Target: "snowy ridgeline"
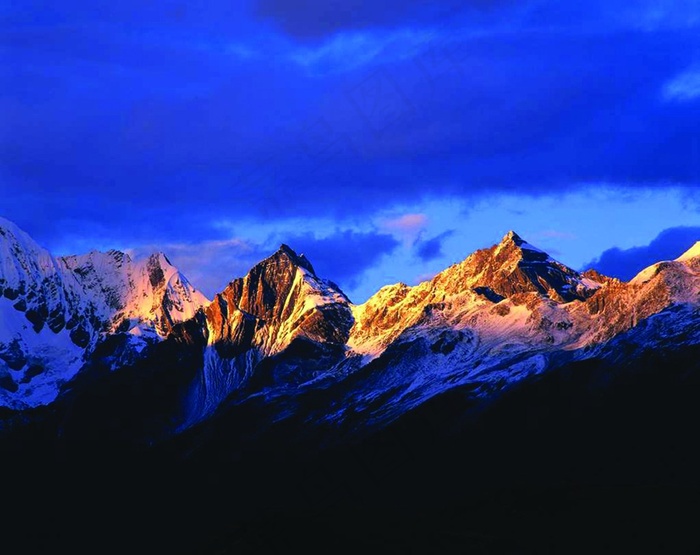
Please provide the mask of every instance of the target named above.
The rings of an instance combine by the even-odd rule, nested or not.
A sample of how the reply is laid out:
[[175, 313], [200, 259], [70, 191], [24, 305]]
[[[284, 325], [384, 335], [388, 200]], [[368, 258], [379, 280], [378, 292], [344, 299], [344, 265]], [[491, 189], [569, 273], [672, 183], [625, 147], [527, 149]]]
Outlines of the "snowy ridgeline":
[[45, 404], [55, 399], [61, 386], [78, 372], [101, 336], [108, 333], [129, 332], [133, 337], [134, 348], [139, 351], [147, 341], [165, 337], [173, 325], [191, 318], [198, 309], [210, 302], [161, 254], [155, 254], [144, 260], [132, 261], [129, 256], [118, 251], [94, 252], [79, 256], [54, 257], [11, 222], [0, 218], [0, 405], [21, 408]]
[[[694, 257], [665, 263], [648, 284], [626, 283], [594, 274], [579, 274], [510, 232], [498, 245], [479, 251], [414, 288], [401, 283], [384, 287], [362, 305], [353, 305], [330, 284], [316, 277], [312, 270], [289, 259], [283, 250], [257, 265], [241, 282], [238, 295], [226, 296], [227, 315], [209, 313], [212, 325], [201, 379], [191, 393], [190, 425], [209, 416], [223, 399], [234, 393], [240, 402], [252, 395], [272, 399], [342, 384], [351, 375], [353, 385], [334, 412], [316, 415], [319, 421], [340, 423], [347, 414], [366, 414], [378, 423], [396, 416], [453, 387], [472, 385], [475, 396], [489, 397], [526, 378], [552, 369], [558, 363], [600, 355], [611, 339], [625, 333], [638, 322], [681, 302], [697, 308], [698, 270]], [[321, 315], [326, 329], [352, 322], [340, 345], [342, 355], [317, 366], [318, 354], [310, 354], [300, 362], [285, 350], [300, 338], [337, 345], [337, 336], [319, 336], [319, 326], [308, 326], [314, 315]], [[255, 359], [248, 350], [238, 358], [220, 357], [214, 349], [232, 339], [244, 317], [231, 307], [242, 307], [260, 323], [248, 347], [259, 356]], [[272, 381], [252, 390], [248, 387], [263, 366], [261, 358], [275, 359]], [[271, 305], [263, 306], [248, 303], [258, 290], [270, 291]], [[698, 310], [673, 317], [694, 318]], [[288, 272], [280, 269], [280, 260], [288, 260]], [[362, 368], [373, 368], [371, 373], [362, 372]], [[220, 324], [228, 317], [228, 327]]]
[[[597, 356], [613, 340], [641, 322], [680, 304], [690, 308], [673, 316], [685, 319], [680, 327], [690, 331], [685, 340], [695, 342], [700, 288], [700, 242], [676, 260], [655, 264], [627, 283], [596, 274], [575, 272], [510, 231], [499, 244], [477, 251], [429, 280], [411, 288], [403, 283], [383, 287], [363, 305], [353, 305], [336, 285], [317, 276], [308, 260], [285, 245], [218, 294], [210, 304], [161, 253], [136, 262], [119, 251], [54, 258], [10, 222], [0, 220], [0, 287], [0, 405], [22, 408], [53, 402], [64, 385], [83, 367], [100, 340], [116, 334], [123, 338], [132, 357], [149, 356], [145, 346], [169, 337], [182, 348], [200, 350], [202, 365], [189, 387], [181, 429], [209, 417], [225, 399], [241, 401], [254, 395], [272, 399], [341, 384], [352, 375], [352, 385], [338, 403], [339, 410], [317, 415], [319, 421], [340, 423], [347, 414], [363, 414], [374, 423], [389, 420], [448, 389], [469, 384], [477, 396], [488, 397], [529, 376], [550, 370], [562, 361]], [[673, 328], [658, 323], [659, 336], [667, 337]], [[172, 327], [188, 320], [187, 326]]]

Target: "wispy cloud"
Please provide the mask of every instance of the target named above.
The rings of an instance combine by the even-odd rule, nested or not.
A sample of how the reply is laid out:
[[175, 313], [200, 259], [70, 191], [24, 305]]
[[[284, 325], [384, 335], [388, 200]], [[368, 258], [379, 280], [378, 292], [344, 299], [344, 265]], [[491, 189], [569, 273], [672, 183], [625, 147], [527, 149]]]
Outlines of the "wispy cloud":
[[668, 101], [680, 101], [678, 102], [691, 101], [700, 98], [700, 66], [695, 66], [674, 77], [664, 85], [662, 93], [664, 99]]
[[[700, 0], [679, 0], [675, 2], [660, 2], [656, 0], [640, 0], [636, 2], [601, 1], [562, 7], [559, 2], [535, 1], [516, 3], [498, 0], [490, 3], [495, 7], [503, 8], [488, 13], [465, 6], [461, 10], [453, 6], [445, 11], [447, 15], [437, 19], [396, 21], [394, 26], [355, 27], [349, 22], [345, 25], [331, 25], [319, 34], [321, 41], [310, 45], [301, 41], [301, 46], [291, 46], [290, 60], [308, 70], [318, 73], [340, 73], [376, 63], [392, 63], [414, 58], [427, 50], [437, 48], [453, 48], [455, 44], [496, 36], [512, 36], [566, 33], [598, 34], [603, 30], [629, 30], [651, 32], [692, 29], [700, 25]], [[300, 17], [297, 11], [286, 15], [290, 17]]]
[[428, 47], [438, 36], [432, 31], [426, 30], [400, 29], [389, 32], [361, 31], [340, 32], [323, 41], [320, 45], [296, 47], [289, 55], [289, 59], [300, 66], [318, 73], [338, 73], [347, 71], [376, 62], [395, 62], [413, 57]]
[[407, 213], [402, 215], [380, 220], [379, 225], [380, 229], [391, 234], [402, 242], [406, 246], [413, 245], [428, 226], [428, 216], [423, 213]]
[[422, 213], [408, 213], [394, 218], [388, 219], [383, 222], [383, 227], [387, 229], [402, 232], [418, 232], [425, 228], [428, 222], [428, 219], [426, 215]]
[[689, 29], [700, 25], [700, 2], [696, 0], [643, 0], [636, 2], [628, 2], [618, 6], [614, 1], [608, 9], [610, 14], [615, 13], [617, 18], [625, 22], [631, 27], [645, 31], [676, 30]]

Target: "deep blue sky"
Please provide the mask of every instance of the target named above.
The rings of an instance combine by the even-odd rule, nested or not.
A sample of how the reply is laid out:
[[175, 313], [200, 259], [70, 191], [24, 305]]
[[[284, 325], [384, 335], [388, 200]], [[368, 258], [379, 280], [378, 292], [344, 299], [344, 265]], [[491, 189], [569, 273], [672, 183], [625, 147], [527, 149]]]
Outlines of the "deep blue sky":
[[57, 254], [116, 248], [139, 254], [160, 249], [210, 296], [284, 242], [309, 256], [318, 273], [335, 281], [358, 303], [386, 282], [414, 283], [494, 242], [511, 229], [576, 269], [595, 264], [601, 271], [628, 278], [651, 260], [676, 257], [700, 237], [700, 0], [596, 0], [584, 2], [492, 0], [452, 1], [269, 0], [187, 1], [0, 1], [0, 211]]

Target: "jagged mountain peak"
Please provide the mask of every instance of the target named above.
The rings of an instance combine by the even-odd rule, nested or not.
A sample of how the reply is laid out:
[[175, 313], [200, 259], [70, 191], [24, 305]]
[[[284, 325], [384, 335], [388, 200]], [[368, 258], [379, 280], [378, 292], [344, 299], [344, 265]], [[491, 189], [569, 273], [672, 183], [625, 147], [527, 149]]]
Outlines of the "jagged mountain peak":
[[77, 274], [84, 274], [97, 272], [101, 273], [119, 269], [126, 265], [134, 263], [127, 253], [114, 249], [107, 251], [92, 250], [84, 254], [70, 255], [60, 256], [56, 258], [59, 264], [64, 266]]
[[294, 266], [300, 267], [305, 269], [316, 275], [315, 271], [311, 263], [303, 253], [299, 254], [288, 245], [284, 243], [282, 243], [275, 253], [262, 262], [263, 263], [270, 259], [275, 260], [281, 259], [290, 261], [289, 262]]
[[55, 273], [54, 262], [49, 252], [38, 244], [24, 231], [11, 221], [0, 217], [0, 285], [17, 287], [24, 283], [29, 283], [42, 280], [48, 275]]
[[322, 304], [326, 304], [331, 298], [333, 302], [349, 302], [344, 293], [334, 284], [317, 276], [311, 263], [304, 254], [298, 254], [286, 244], [282, 244], [276, 252], [252, 267], [246, 275], [231, 282], [224, 293], [238, 308], [263, 320], [276, 320], [294, 304], [295, 297], [317, 297], [325, 299]]
[[15, 235], [26, 239], [32, 242], [34, 242], [30, 235], [14, 222], [0, 215], [0, 231], [8, 231]]
[[[253, 368], [260, 358], [282, 356], [288, 350], [292, 357], [313, 351], [321, 358], [317, 361], [299, 365], [290, 360], [278, 376], [285, 375], [292, 381], [302, 381], [309, 378], [317, 364], [323, 364], [325, 351], [341, 352], [345, 347], [353, 321], [349, 300], [337, 285], [316, 275], [311, 264], [304, 255], [300, 255], [283, 243], [276, 252], [252, 267], [246, 275], [232, 281], [203, 312], [205, 326], [202, 336], [180, 327], [176, 332], [184, 342], [196, 342], [200, 336], [207, 345], [207, 356], [203, 367], [204, 384], [219, 383], [219, 388], [197, 387], [193, 395], [188, 418], [190, 424], [206, 417], [229, 392], [245, 385], [253, 376]], [[265, 370], [257, 369], [258, 379], [264, 379]]]
[[512, 242], [519, 245], [525, 242], [520, 235], [519, 235], [513, 230], [509, 230], [504, 236], [501, 241], [501, 243], [508, 242]]
[[[355, 323], [351, 333], [350, 346], [357, 352], [374, 356], [400, 337], [420, 329], [438, 328], [448, 321], [459, 328], [467, 324], [470, 328], [481, 318], [486, 322], [495, 314], [501, 317], [513, 311], [514, 315], [510, 321], [497, 319], [493, 326], [498, 329], [518, 321], [520, 311], [512, 308], [527, 305], [529, 311], [538, 307], [545, 311], [558, 309], [552, 308], [552, 300], [562, 311], [569, 302], [590, 298], [603, 284], [591, 275], [584, 276], [552, 258], [545, 252], [531, 245], [516, 233], [510, 230], [498, 244], [474, 252], [462, 261], [437, 274], [433, 279], [412, 287], [400, 283], [384, 287], [364, 303], [353, 308]], [[563, 321], [562, 327], [569, 325]]]
[[593, 279], [583, 276], [576, 271], [550, 257], [547, 253], [529, 243], [514, 231], [509, 231], [499, 243], [488, 248], [480, 249], [470, 255], [462, 262], [444, 271], [435, 278], [434, 283], [450, 290], [471, 289], [478, 293], [487, 292], [490, 299], [504, 298], [521, 293], [536, 293], [560, 302], [565, 302], [590, 296], [601, 284]]
[[529, 260], [534, 261], [550, 261], [554, 262], [548, 254], [535, 246], [528, 242], [515, 232], [511, 230], [504, 236], [499, 244], [491, 247], [493, 256], [504, 262], [512, 258]]
[[[127, 371], [119, 380], [129, 380], [132, 372], [158, 368], [152, 379], [159, 400], [165, 372], [177, 413], [154, 424], [180, 431], [246, 401], [281, 399], [280, 418], [297, 419], [301, 396], [309, 394], [314, 407], [304, 421], [349, 429], [355, 418], [364, 425], [381, 426], [455, 387], [468, 387], [470, 400], [489, 397], [531, 376], [541, 374], [574, 357], [596, 356], [612, 340], [634, 327], [651, 329], [667, 317], [683, 326], [685, 317], [697, 328], [699, 244], [676, 261], [657, 264], [642, 281], [624, 283], [591, 271], [581, 274], [550, 257], [511, 230], [498, 243], [478, 251], [432, 278], [412, 287], [400, 282], [385, 286], [363, 304], [353, 305], [336, 285], [317, 276], [309, 260], [285, 244], [226, 287], [210, 304], [203, 299], [160, 251], [134, 261], [118, 250], [53, 260], [25, 291], [0, 285], [0, 407], [25, 408], [53, 402], [67, 381], [85, 388], [106, 369]], [[317, 403], [328, 392], [333, 404]]]
[[10, 232], [14, 235], [23, 237], [27, 238], [31, 240], [30, 236], [23, 230], [12, 221], [1, 216], [0, 217], [0, 231]]
[[116, 261], [130, 263], [132, 260], [129, 254], [119, 250], [115, 249], [109, 249], [106, 254], [116, 260]]
[[173, 266], [172, 262], [168, 258], [162, 251], [151, 253], [147, 259], [153, 263], [157, 263], [161, 265]]

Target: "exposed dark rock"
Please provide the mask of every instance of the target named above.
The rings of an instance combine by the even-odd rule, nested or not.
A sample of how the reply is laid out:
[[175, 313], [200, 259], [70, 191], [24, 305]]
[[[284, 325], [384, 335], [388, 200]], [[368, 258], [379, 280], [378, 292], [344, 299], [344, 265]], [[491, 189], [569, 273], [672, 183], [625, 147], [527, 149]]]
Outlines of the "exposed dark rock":
[[494, 303], [498, 303], [506, 298], [505, 297], [496, 293], [489, 287], [483, 286], [473, 288], [474, 292], [485, 297], [489, 300]]
[[9, 287], [4, 289], [3, 293], [6, 298], [10, 300], [16, 300], [20, 294], [20, 289], [10, 288]]
[[92, 269], [88, 266], [84, 266], [82, 267], [74, 267], [73, 272], [77, 274], [81, 277], [84, 278], [90, 274]]
[[33, 308], [25, 311], [25, 317], [32, 323], [34, 331], [38, 333], [44, 328], [45, 320], [40, 313], [38, 309]]
[[437, 341], [431, 344], [430, 348], [433, 353], [439, 353], [445, 355], [451, 353], [455, 348], [457, 344], [465, 338], [464, 332], [457, 330], [445, 330], [440, 333]]
[[164, 282], [164, 273], [160, 265], [160, 261], [158, 255], [152, 255], [149, 259], [147, 264], [147, 268], [149, 273], [149, 280], [152, 287], [156, 288]]
[[73, 343], [77, 346], [83, 348], [87, 347], [90, 341], [91, 335], [82, 324], [74, 328], [70, 333], [70, 337]]
[[62, 307], [58, 306], [50, 313], [47, 322], [48, 327], [55, 333], [59, 333], [65, 326], [65, 319]]
[[0, 369], [0, 388], [2, 388], [13, 393], [17, 391], [19, 387], [10, 374], [7, 370]]
[[332, 304], [309, 311], [298, 323], [299, 328], [303, 330], [304, 334], [317, 341], [322, 341], [327, 343], [344, 345], [347, 340], [353, 323], [353, 319], [350, 311], [347, 306], [335, 304]]
[[24, 367], [27, 361], [27, 357], [20, 344], [19, 340], [15, 339], [8, 344], [4, 344], [0, 343], [0, 358], [6, 363], [8, 367], [14, 370], [19, 370]]
[[192, 319], [185, 321], [174, 326], [168, 338], [168, 341], [179, 344], [193, 347], [195, 351], [206, 347], [208, 337], [207, 318], [203, 309], [200, 309]]
[[284, 351], [271, 357], [264, 358], [256, 367], [253, 380], [247, 386], [252, 390], [267, 387], [274, 384], [298, 385], [314, 378], [335, 364], [342, 358], [344, 350], [340, 346], [329, 343], [322, 343], [303, 337], [296, 337]]
[[229, 327], [229, 332], [224, 340], [219, 341], [214, 344], [216, 350], [219, 355], [224, 358], [233, 358], [251, 349], [253, 345], [253, 338], [258, 326], [261, 322], [253, 316], [245, 313], [241, 311], [237, 311], [235, 319], [229, 321], [236, 322]]
[[227, 299], [232, 305], [268, 323], [283, 321], [284, 301], [290, 293], [297, 267], [300, 261], [288, 247], [282, 246], [275, 254], [253, 267], [245, 278], [236, 279], [229, 285]]
[[490, 311], [501, 316], [505, 316], [510, 313], [510, 306], [507, 304], [496, 304]]
[[77, 314], [72, 314], [70, 318], [68, 320], [65, 325], [66, 329], [71, 330], [79, 323], [80, 319]]
[[24, 374], [22, 378], [21, 383], [30, 383], [31, 379], [41, 374], [45, 369], [43, 365], [34, 363], [29, 365]]

